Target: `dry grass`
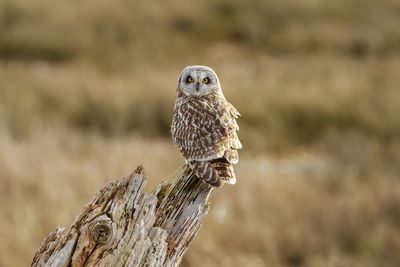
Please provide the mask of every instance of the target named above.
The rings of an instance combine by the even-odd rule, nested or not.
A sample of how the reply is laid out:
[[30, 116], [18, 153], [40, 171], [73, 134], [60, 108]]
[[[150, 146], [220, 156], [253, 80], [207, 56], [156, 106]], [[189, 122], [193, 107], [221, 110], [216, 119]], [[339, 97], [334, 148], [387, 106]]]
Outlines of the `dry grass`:
[[182, 0], [148, 3], [94, 1], [69, 2], [4, 0], [0, 4], [0, 221], [0, 266], [27, 266], [43, 238], [57, 225], [68, 226], [99, 188], [143, 163], [150, 177], [148, 190], [162, 180], [168, 179], [184, 161], [169, 139], [169, 130], [177, 77], [183, 67], [190, 64], [211, 65], [219, 74], [225, 95], [242, 112], [240, 137], [244, 145], [237, 171], [238, 185], [224, 187], [213, 195], [211, 212], [181, 266], [319, 266], [346, 267], [399, 266], [400, 236], [400, 90], [400, 7], [397, 0], [311, 1], [254, 1], [247, 5], [238, 0], [192, 3]]
[[[396, 266], [400, 260], [397, 252], [400, 248], [399, 238], [400, 180], [375, 176], [370, 177], [358, 170], [340, 165], [328, 156], [304, 151], [278, 158], [251, 155], [245, 152], [237, 169], [239, 180], [237, 186], [226, 186], [214, 194], [212, 209], [201, 231], [184, 260], [183, 266], [376, 266]], [[49, 131], [35, 134], [23, 141], [17, 141], [5, 133], [1, 134], [1, 153], [2, 201], [1, 209], [2, 225], [0, 236], [6, 241], [1, 243], [1, 266], [23, 266], [28, 264], [41, 239], [57, 225], [69, 226], [76, 215], [98, 189], [121, 174], [127, 174], [139, 161], [145, 165], [150, 178], [148, 190], [161, 181], [169, 178], [182, 163], [182, 159], [169, 141], [136, 137], [105, 138], [98, 135], [84, 135], [66, 131]]]

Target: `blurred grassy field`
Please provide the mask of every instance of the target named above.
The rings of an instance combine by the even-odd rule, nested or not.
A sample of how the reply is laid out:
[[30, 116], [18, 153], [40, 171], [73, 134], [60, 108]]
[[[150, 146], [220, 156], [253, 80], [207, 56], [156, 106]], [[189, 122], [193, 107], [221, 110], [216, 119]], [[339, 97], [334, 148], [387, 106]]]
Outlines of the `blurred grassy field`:
[[227, 0], [190, 2], [181, 0], [144, 2], [120, 0], [100, 1], [0, 0], [0, 7], [0, 257], [0, 266], [25, 266], [29, 264], [42, 239], [57, 225], [68, 226], [99, 188], [134, 169], [138, 163], [143, 163], [149, 176], [148, 191], [162, 180], [168, 179], [184, 161], [172, 144], [169, 130], [178, 75], [185, 66], [195, 64], [210, 65], [218, 73], [226, 97], [241, 113], [239, 134], [244, 146], [237, 168], [238, 185], [226, 186], [214, 193], [210, 214], [182, 262], [181, 266], [274, 266], [347, 267], [400, 266], [400, 51], [400, 1], [353, 0], [326, 1], [322, 0], [252, 1]]

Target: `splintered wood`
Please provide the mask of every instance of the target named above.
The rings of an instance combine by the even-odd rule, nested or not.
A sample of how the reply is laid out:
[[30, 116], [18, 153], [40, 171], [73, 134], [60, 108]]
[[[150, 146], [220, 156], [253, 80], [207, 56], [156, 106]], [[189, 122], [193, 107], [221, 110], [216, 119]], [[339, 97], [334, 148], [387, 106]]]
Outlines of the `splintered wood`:
[[69, 230], [58, 227], [44, 239], [33, 260], [32, 266], [144, 266], [178, 266], [191, 242], [199, 230], [209, 208], [209, 198], [212, 187], [200, 181], [187, 167], [174, 183], [161, 183], [149, 194], [143, 193], [147, 179], [142, 166], [138, 166], [136, 170], [127, 177], [122, 177], [117, 181], [111, 183], [97, 193], [94, 198], [83, 210]]

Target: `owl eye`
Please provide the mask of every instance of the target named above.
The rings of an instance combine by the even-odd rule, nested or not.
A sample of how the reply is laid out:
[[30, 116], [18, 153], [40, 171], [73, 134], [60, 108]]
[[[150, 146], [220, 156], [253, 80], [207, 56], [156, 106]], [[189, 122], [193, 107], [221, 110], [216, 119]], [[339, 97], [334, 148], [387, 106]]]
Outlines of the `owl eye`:
[[211, 81], [208, 80], [210, 79], [206, 77], [206, 78], [203, 79], [203, 83], [207, 84]]
[[186, 82], [189, 83], [193, 83], [194, 81], [194, 79], [190, 76], [188, 76]]

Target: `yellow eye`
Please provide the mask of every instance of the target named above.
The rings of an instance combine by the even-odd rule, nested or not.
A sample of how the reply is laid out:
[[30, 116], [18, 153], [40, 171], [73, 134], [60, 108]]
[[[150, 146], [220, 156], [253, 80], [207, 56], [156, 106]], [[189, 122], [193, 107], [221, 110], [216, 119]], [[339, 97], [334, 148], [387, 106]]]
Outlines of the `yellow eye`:
[[204, 83], [208, 84], [209, 83], [209, 79], [208, 78], [204, 78], [203, 80], [203, 84]]
[[189, 83], [193, 83], [194, 81], [194, 80], [190, 75], [187, 79], [188, 84]]

